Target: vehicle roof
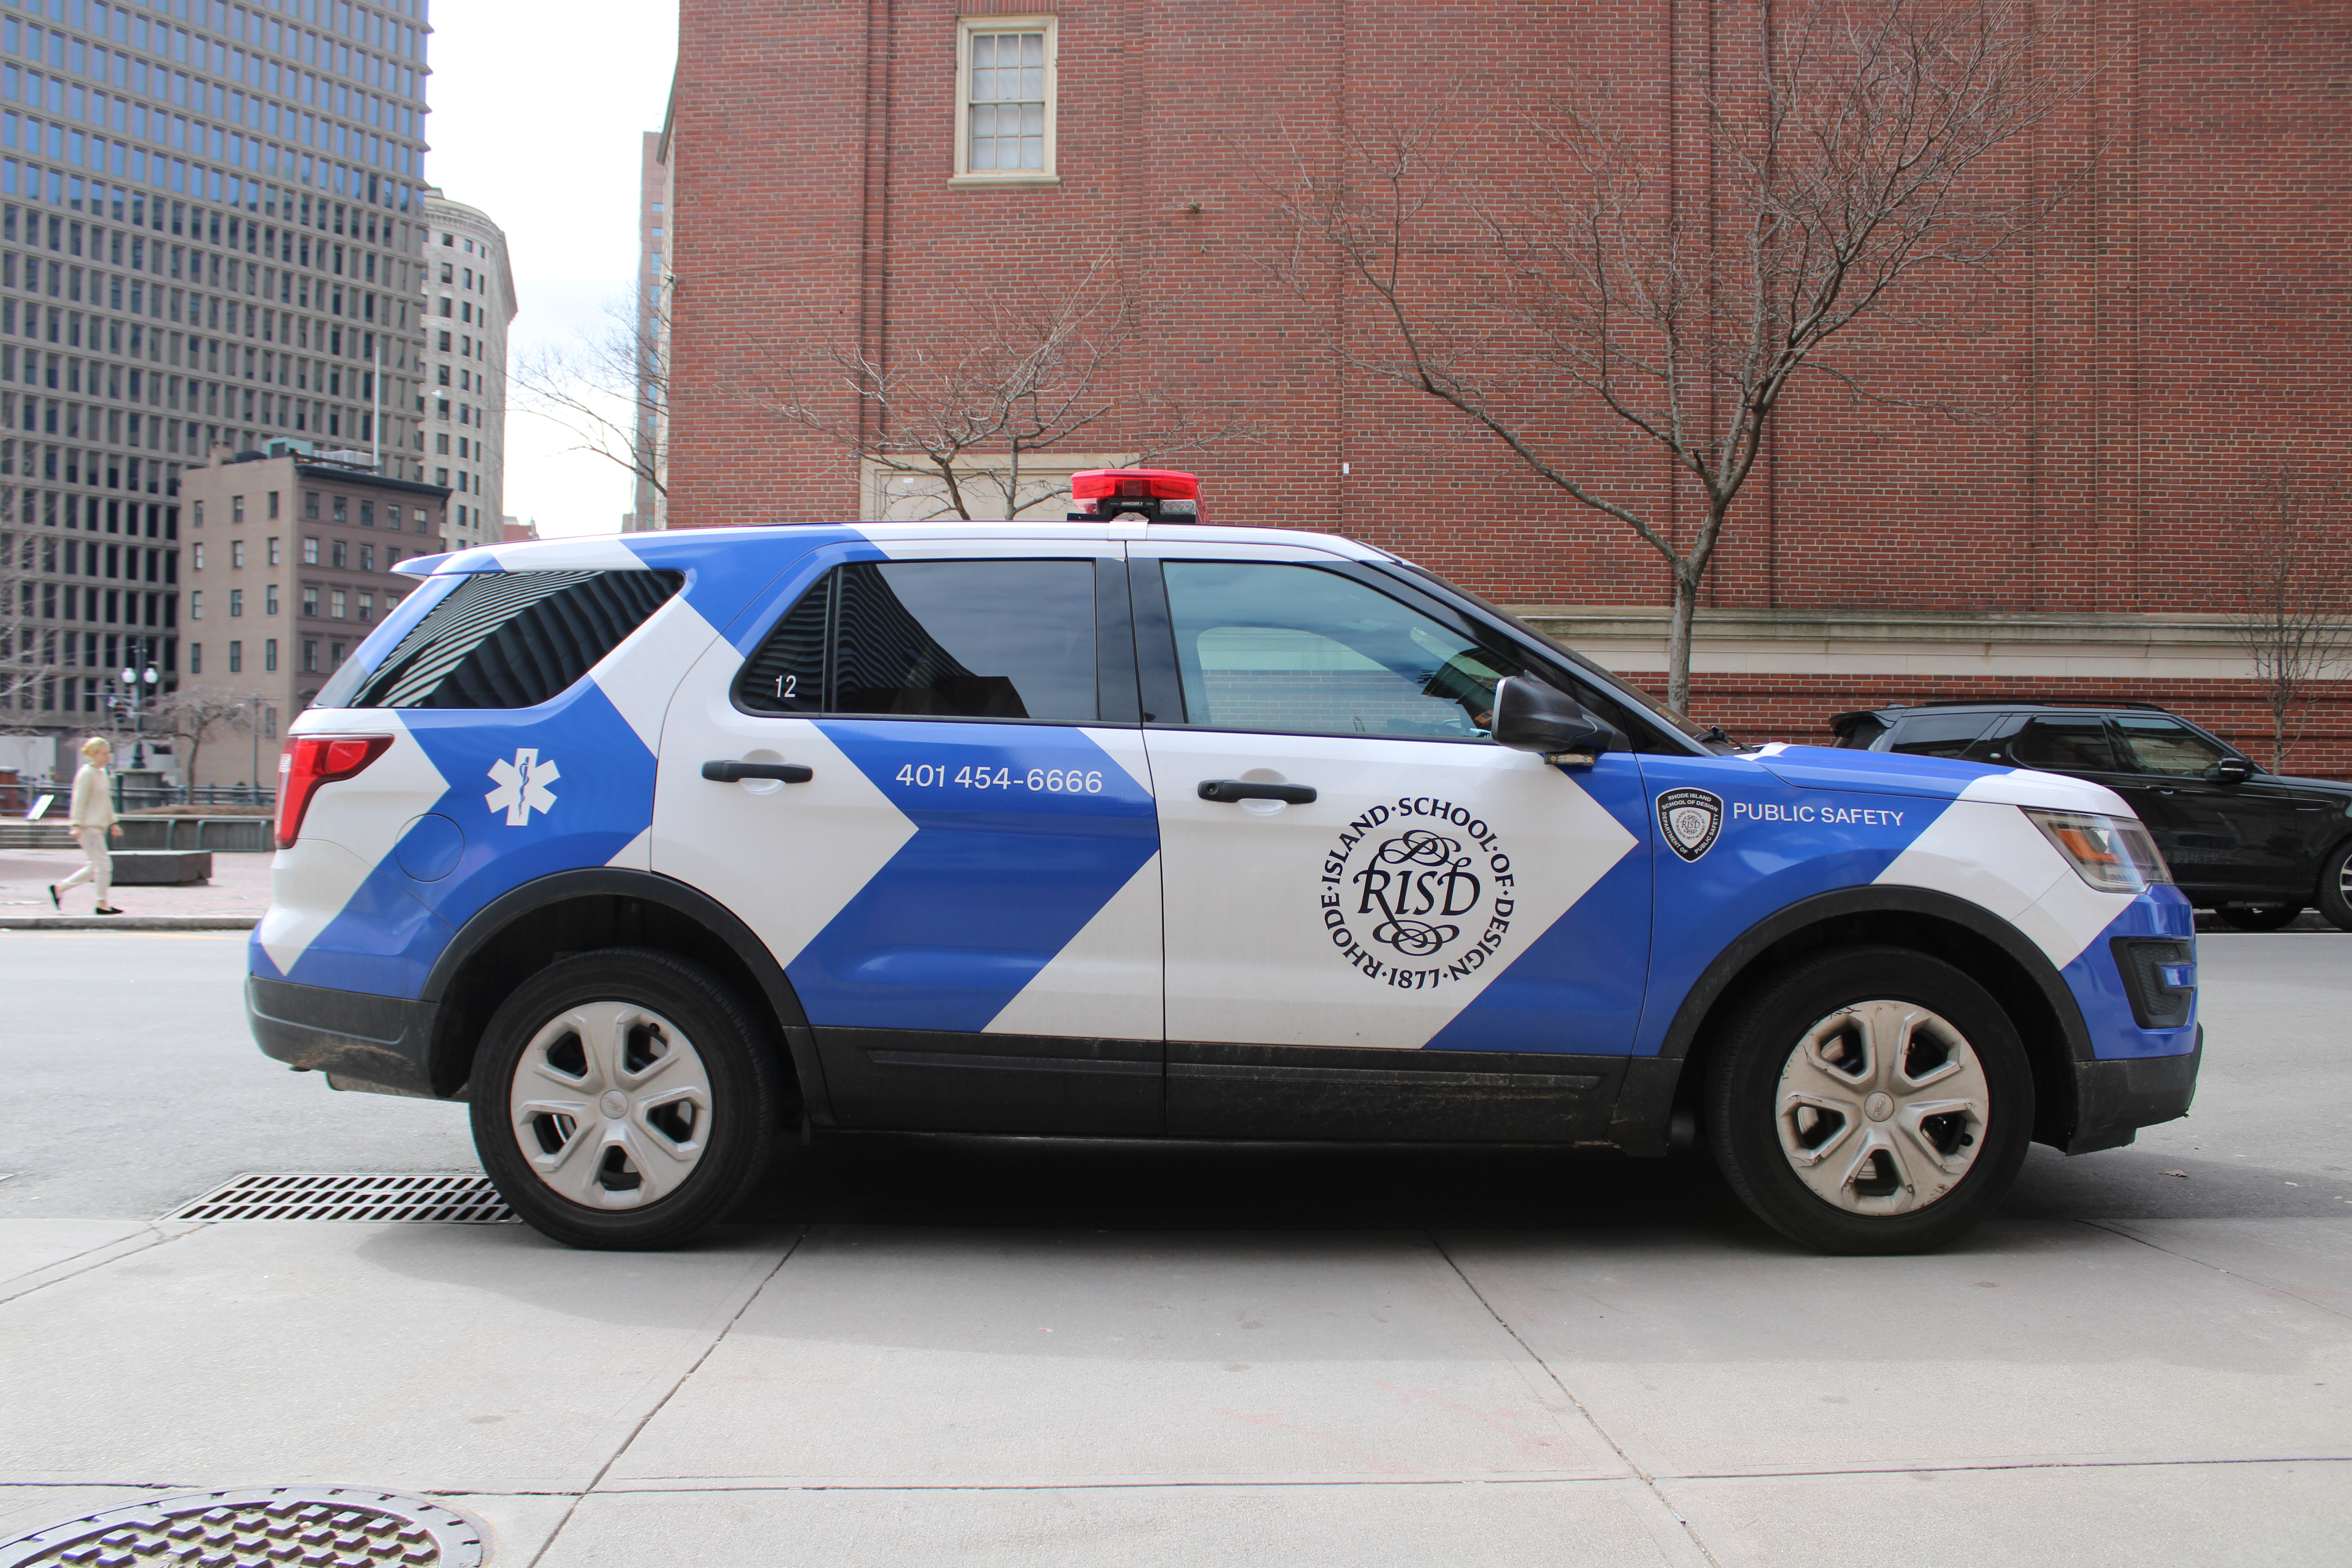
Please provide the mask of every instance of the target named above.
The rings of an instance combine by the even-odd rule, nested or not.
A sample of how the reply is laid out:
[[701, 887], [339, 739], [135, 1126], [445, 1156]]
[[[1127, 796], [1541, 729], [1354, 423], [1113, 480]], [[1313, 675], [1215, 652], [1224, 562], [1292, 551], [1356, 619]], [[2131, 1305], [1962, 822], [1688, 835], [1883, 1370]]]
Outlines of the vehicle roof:
[[1136, 541], [1300, 546], [1357, 560], [1394, 560], [1389, 552], [1344, 536], [1276, 528], [1150, 521], [1127, 517], [1107, 521], [945, 520], [917, 522], [853, 521], [753, 527], [706, 528], [499, 543], [403, 562], [395, 570], [416, 576], [509, 570], [620, 569], [691, 565], [738, 552], [785, 551], [856, 538], [883, 548], [893, 544], [962, 541], [1049, 542], [1088, 544]]
[[1891, 722], [1901, 718], [1929, 711], [1970, 710], [2053, 710], [2083, 711], [2126, 710], [2172, 714], [2160, 704], [2140, 700], [2113, 699], [2063, 700], [2044, 698], [1977, 699], [1930, 700], [1910, 704], [1894, 703], [1838, 713], [1831, 721], [1834, 727], [1863, 717], [1875, 717]]

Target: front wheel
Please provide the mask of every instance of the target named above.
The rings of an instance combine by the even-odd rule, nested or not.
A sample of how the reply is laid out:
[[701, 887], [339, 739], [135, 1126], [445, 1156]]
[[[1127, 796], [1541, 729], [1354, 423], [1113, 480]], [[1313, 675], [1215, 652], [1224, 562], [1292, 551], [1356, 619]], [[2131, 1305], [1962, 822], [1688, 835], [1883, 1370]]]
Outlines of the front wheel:
[[2020, 1037], [2002, 1007], [1981, 985], [1951, 964], [1906, 949], [1857, 947], [1804, 961], [1748, 1002], [1713, 1057], [1705, 1092], [1708, 1141], [1729, 1185], [1759, 1216], [1796, 1242], [1830, 1254], [1895, 1254], [1933, 1250], [1963, 1234], [2000, 1203], [2022, 1163], [2034, 1118], [2032, 1075]]
[[707, 969], [662, 951], [614, 948], [566, 959], [533, 975], [498, 1009], [485, 1032], [471, 1073], [470, 1113], [476, 1147], [486, 1173], [517, 1215], [546, 1236], [576, 1247], [656, 1250], [682, 1244], [726, 1214], [764, 1171], [772, 1149], [776, 1069], [761, 1031], [736, 994]]
[[2352, 931], [2352, 840], [2335, 847], [2326, 859], [2318, 887], [2318, 906], [2325, 918], [2340, 930]]

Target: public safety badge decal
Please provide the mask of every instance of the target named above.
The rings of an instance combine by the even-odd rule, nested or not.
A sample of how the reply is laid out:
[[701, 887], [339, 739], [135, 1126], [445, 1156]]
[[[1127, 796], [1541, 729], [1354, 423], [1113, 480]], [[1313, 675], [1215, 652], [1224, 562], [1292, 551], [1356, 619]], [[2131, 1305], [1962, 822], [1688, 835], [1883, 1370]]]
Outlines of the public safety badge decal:
[[1659, 796], [1655, 807], [1665, 843], [1685, 862], [1696, 862], [1710, 849], [1718, 838], [1725, 813], [1724, 803], [1718, 796], [1703, 789], [1685, 787], [1669, 790]]

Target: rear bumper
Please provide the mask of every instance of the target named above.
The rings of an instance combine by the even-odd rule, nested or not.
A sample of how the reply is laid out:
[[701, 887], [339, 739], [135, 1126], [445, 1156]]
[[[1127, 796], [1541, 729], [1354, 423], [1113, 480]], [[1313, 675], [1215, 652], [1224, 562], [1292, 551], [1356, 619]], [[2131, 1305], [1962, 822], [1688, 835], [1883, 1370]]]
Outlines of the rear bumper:
[[438, 1004], [247, 976], [247, 1003], [249, 1026], [263, 1054], [297, 1068], [328, 1073], [335, 1086], [433, 1098], [427, 1067]]
[[2198, 1026], [2195, 1048], [2182, 1055], [2081, 1061], [2074, 1062], [2077, 1105], [2076, 1127], [2064, 1150], [2068, 1154], [2079, 1154], [2132, 1143], [2138, 1128], [2174, 1120], [2187, 1114], [2193, 1100], [2201, 1058], [2203, 1029]]

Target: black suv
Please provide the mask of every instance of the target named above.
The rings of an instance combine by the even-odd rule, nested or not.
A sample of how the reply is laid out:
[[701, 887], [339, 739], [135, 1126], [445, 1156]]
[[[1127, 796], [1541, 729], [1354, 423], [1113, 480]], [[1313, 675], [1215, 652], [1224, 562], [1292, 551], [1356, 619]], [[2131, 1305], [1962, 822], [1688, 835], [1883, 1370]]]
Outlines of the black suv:
[[2239, 931], [2275, 931], [2315, 904], [2340, 930], [2352, 926], [2352, 784], [2272, 774], [2210, 732], [2152, 704], [1969, 700], [1930, 702], [1838, 714], [1832, 721], [1840, 748], [1885, 751], [2067, 773], [2110, 787], [2130, 805], [2157, 840], [2183, 893]]

